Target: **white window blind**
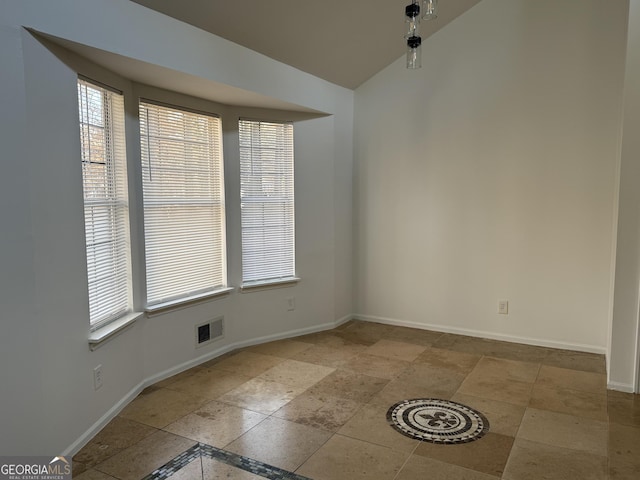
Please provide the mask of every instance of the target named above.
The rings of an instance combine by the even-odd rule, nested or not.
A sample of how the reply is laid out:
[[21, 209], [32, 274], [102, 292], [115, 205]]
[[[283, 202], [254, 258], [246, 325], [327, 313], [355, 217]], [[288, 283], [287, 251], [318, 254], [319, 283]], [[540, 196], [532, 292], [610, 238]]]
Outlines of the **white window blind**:
[[130, 312], [131, 305], [130, 254], [124, 116], [124, 101], [121, 95], [79, 79], [78, 89], [85, 227], [85, 231], [90, 317], [90, 326], [92, 331]]
[[242, 266], [242, 281], [246, 284], [283, 280], [295, 277], [294, 175], [293, 128], [292, 123], [281, 123], [247, 120], [239, 120], [241, 181]]
[[147, 305], [151, 306], [185, 299], [226, 287], [225, 220], [221, 123], [220, 118], [141, 101], [140, 113], [147, 294]]

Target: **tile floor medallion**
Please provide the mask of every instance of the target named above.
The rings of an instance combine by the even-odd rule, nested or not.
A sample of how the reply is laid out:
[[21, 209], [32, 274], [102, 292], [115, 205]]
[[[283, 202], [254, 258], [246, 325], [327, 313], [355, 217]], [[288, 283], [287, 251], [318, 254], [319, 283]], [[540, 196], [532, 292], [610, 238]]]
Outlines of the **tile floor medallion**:
[[465, 405], [450, 400], [432, 399], [414, 399], [401, 401], [392, 406], [387, 413], [387, 420], [391, 426], [404, 435], [419, 440], [437, 444], [458, 444], [472, 442], [484, 436], [489, 430], [489, 421], [483, 414]]
[[244, 456], [202, 443], [198, 443], [174, 458], [145, 477], [143, 480], [160, 480], [169, 479], [192, 462], [199, 460], [201, 457], [206, 458], [210, 458], [234, 468], [245, 471], [260, 477], [275, 480], [311, 480], [311, 479], [265, 463]]

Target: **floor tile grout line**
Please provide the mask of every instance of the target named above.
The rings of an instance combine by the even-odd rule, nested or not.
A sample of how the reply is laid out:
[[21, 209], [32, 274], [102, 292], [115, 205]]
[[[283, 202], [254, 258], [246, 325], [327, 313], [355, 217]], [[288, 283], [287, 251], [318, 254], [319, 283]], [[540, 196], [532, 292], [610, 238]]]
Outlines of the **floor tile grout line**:
[[[593, 451], [582, 449], [577, 448], [573, 448], [569, 446], [561, 446], [537, 440], [532, 440], [525, 438], [521, 438], [519, 439], [526, 442], [533, 443], [539, 445], [556, 449], [560, 449], [567, 450], [577, 453], [589, 454], [589, 455], [598, 457], [607, 458], [608, 460], [608, 456], [601, 455], [598, 453]], [[518, 439], [514, 436], [514, 442]]]
[[142, 441], [158, 432], [163, 430], [156, 427], [151, 426], [138, 421], [130, 419], [118, 415], [113, 419], [118, 418], [146, 427], [151, 428], [154, 430], [137, 441], [130, 445], [125, 448], [119, 449], [113, 452], [109, 455], [103, 458], [97, 463], [92, 465], [88, 463], [84, 462], [78, 462], [84, 464], [88, 466], [87, 469], [96, 469], [96, 467], [102, 463], [107, 461], [113, 457], [117, 455], [123, 451], [136, 445]]
[[416, 441], [416, 444], [411, 452], [410, 452], [400, 468], [398, 470], [393, 478], [393, 480], [397, 480], [398, 477], [411, 458], [414, 454], [421, 442], [422, 441]]
[[331, 432], [332, 434], [310, 455], [301, 463], [294, 470], [294, 472], [296, 472], [305, 465], [306, 462], [310, 459], [336, 435], [339, 434], [336, 432]]

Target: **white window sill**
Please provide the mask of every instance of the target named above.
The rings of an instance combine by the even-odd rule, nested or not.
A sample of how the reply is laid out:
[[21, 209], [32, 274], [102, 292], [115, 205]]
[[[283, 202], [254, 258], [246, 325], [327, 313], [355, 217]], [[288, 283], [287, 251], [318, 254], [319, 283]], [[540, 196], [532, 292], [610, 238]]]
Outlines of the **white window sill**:
[[210, 300], [226, 295], [235, 290], [233, 287], [226, 287], [213, 291], [204, 293], [157, 304], [146, 307], [146, 313], [150, 316], [166, 313], [166, 312], [186, 307], [192, 304]]
[[255, 291], [273, 288], [280, 288], [292, 286], [298, 283], [302, 279], [298, 277], [289, 277], [287, 278], [277, 279], [273, 280], [261, 281], [249, 282], [242, 284], [241, 288], [241, 292]]
[[107, 325], [96, 330], [90, 333], [88, 340], [90, 348], [93, 351], [100, 347], [106, 342], [120, 333], [132, 325], [137, 320], [143, 316], [144, 312], [132, 312], [112, 322]]

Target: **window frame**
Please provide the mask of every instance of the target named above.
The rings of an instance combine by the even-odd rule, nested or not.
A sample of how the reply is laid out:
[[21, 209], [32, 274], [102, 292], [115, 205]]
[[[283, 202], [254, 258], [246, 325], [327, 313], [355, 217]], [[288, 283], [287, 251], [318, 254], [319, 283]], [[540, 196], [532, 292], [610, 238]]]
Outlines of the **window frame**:
[[[89, 331], [92, 338], [100, 338], [99, 331], [113, 330], [115, 325], [127, 322], [134, 317], [133, 308], [132, 261], [130, 225], [130, 208], [128, 190], [128, 175], [125, 94], [119, 90], [79, 74], [76, 81], [78, 104], [78, 122], [80, 129], [80, 155], [82, 167], [82, 187], [83, 195], [85, 254], [89, 310]], [[100, 95], [100, 124], [93, 124], [87, 98], [89, 87]], [[92, 151], [91, 142], [94, 130], [102, 130], [102, 162], [93, 160], [93, 154], [100, 156], [100, 147]], [[98, 254], [95, 247], [106, 242], [112, 246], [105, 253]], [[104, 174], [88, 171], [92, 164], [104, 165]], [[106, 283], [111, 293], [106, 294], [98, 290]], [[88, 193], [93, 186], [93, 197]], [[107, 307], [107, 313], [98, 313]], [[100, 210], [106, 211], [106, 221], [104, 213], [100, 214]], [[101, 189], [105, 195], [99, 195]]]
[[[222, 117], [217, 114], [187, 107], [183, 105], [163, 102], [141, 96], [138, 103], [140, 161], [138, 165], [141, 177], [140, 207], [143, 215], [143, 234], [142, 241], [144, 253], [143, 267], [145, 274], [144, 288], [145, 294], [145, 310], [149, 314], [183, 306], [185, 304], [199, 301], [226, 294], [233, 290], [228, 284], [226, 214], [224, 154], [224, 147], [222, 123]], [[168, 112], [173, 111], [186, 116], [193, 115], [214, 121], [215, 137], [211, 146], [216, 156], [210, 160], [216, 164], [217, 171], [211, 174], [209, 181], [216, 185], [218, 194], [217, 199], [212, 201], [220, 210], [220, 221], [214, 229], [219, 235], [217, 241], [220, 263], [217, 271], [221, 280], [220, 284], [211, 284], [203, 288], [196, 289], [170, 296], [150, 296], [150, 247], [150, 232], [151, 202], [156, 201], [163, 202], [160, 198], [153, 201], [149, 195], [148, 182], [150, 143], [148, 117], [142, 112], [145, 106], [154, 109], [163, 109]], [[156, 204], [155, 207], [171, 209], [177, 203], [166, 202]], [[156, 282], [161, 281], [157, 278], [152, 280]]]
[[[239, 117], [238, 122], [238, 151], [240, 167], [240, 217], [241, 243], [240, 247], [241, 259], [241, 291], [293, 285], [301, 280], [296, 273], [296, 242], [295, 197], [295, 175], [294, 122], [286, 120], [261, 119], [245, 117]], [[288, 143], [274, 157], [278, 164], [276, 169], [283, 169], [287, 171], [284, 181], [288, 188], [288, 192], [279, 192], [283, 195], [272, 197], [283, 203], [290, 202], [291, 210], [287, 222], [281, 226], [281, 230], [290, 230], [290, 237], [287, 244], [290, 251], [286, 254], [279, 255], [281, 260], [289, 256], [291, 261], [280, 271], [288, 270], [284, 275], [275, 273], [277, 269], [271, 270], [272, 275], [256, 278], [255, 274], [247, 275], [247, 250], [250, 248], [245, 236], [250, 227], [245, 227], [250, 220], [246, 214], [245, 205], [250, 204], [258, 205], [261, 203], [266, 206], [269, 202], [243, 195], [244, 182], [252, 180], [243, 176], [248, 168], [247, 161], [251, 163], [260, 162], [261, 158], [254, 159], [253, 150], [254, 146], [253, 133], [249, 134], [250, 139], [244, 138], [243, 125], [248, 125], [251, 129], [256, 123], [259, 129], [263, 124], [284, 127], [285, 131], [282, 140]], [[259, 270], [270, 262], [258, 261], [251, 267], [255, 270]], [[261, 221], [263, 230], [267, 230], [266, 221], [267, 214], [263, 214]], [[261, 254], [255, 251], [249, 254], [253, 256], [260, 255], [267, 257], [270, 253], [264, 250]], [[278, 150], [272, 145], [260, 146], [260, 150]], [[271, 242], [263, 239], [263, 247]], [[242, 144], [248, 141], [252, 143], [250, 147]], [[259, 151], [258, 156], [262, 156], [263, 152]], [[263, 233], [263, 238], [270, 235]], [[271, 176], [275, 175], [272, 168]], [[259, 166], [264, 167], [266, 162]], [[256, 220], [255, 215], [251, 220]], [[248, 153], [250, 158], [245, 157]], [[251, 152], [247, 152], [247, 147]]]

